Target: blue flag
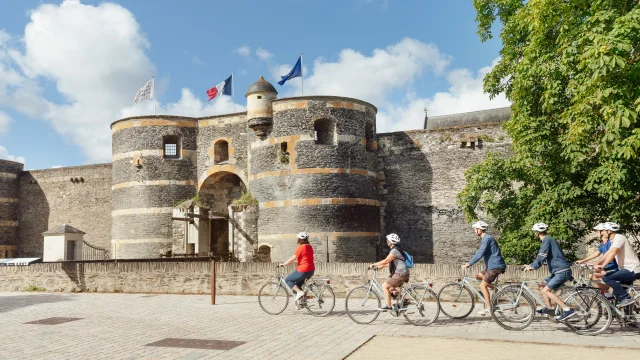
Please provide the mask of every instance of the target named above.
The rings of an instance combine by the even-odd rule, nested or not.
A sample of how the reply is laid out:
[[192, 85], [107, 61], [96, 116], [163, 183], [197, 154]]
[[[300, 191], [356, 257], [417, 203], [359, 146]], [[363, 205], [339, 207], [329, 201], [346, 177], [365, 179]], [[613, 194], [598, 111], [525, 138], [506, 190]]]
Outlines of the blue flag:
[[301, 57], [301, 55], [292, 70], [286, 75], [285, 76], [281, 76], [282, 80], [277, 83], [282, 86], [285, 82], [291, 79], [302, 76]]

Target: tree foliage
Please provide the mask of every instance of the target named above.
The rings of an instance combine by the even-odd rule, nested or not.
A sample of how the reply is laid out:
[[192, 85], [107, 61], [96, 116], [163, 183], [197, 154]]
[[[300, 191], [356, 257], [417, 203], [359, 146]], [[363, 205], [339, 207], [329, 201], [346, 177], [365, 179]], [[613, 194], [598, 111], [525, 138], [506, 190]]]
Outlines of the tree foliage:
[[636, 216], [640, 213], [640, 169], [638, 155], [640, 144], [640, 5], [638, 0], [474, 0], [480, 37], [484, 42], [492, 37], [492, 30], [501, 24], [500, 37], [502, 41], [501, 59], [484, 80], [484, 90], [493, 97], [503, 92], [512, 103], [512, 116], [503, 126], [513, 141], [510, 155], [490, 154], [485, 161], [470, 168], [466, 174], [467, 185], [457, 198], [469, 221], [476, 218], [480, 209], [494, 219], [500, 231], [504, 254], [514, 262], [529, 262], [539, 245], [529, 229], [536, 222], [548, 222], [552, 235], [560, 240], [566, 252], [572, 253], [593, 224], [602, 221], [615, 221], [627, 227], [626, 231], [639, 232]]

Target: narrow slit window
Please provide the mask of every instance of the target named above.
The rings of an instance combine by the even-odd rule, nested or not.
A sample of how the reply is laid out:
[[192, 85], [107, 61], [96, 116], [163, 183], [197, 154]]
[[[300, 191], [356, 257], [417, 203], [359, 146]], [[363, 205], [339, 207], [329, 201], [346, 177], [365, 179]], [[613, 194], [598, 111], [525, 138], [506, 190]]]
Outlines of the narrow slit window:
[[229, 160], [228, 147], [228, 142], [224, 140], [220, 140], [215, 143], [214, 148], [214, 155], [215, 153], [214, 162], [217, 163], [224, 162]]
[[315, 143], [321, 145], [335, 145], [335, 125], [333, 121], [329, 119], [320, 119], [315, 121], [314, 126], [314, 135]]

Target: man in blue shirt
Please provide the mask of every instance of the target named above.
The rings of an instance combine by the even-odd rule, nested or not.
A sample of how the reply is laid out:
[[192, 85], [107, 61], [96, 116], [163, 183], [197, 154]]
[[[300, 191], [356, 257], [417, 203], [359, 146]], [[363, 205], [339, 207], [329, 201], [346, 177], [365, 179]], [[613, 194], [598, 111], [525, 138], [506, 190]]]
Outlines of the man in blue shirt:
[[494, 288], [490, 284], [494, 282], [500, 274], [505, 273], [506, 265], [497, 242], [492, 236], [486, 233], [488, 226], [485, 222], [479, 221], [471, 225], [476, 235], [481, 238], [481, 245], [469, 262], [461, 267], [468, 268], [483, 258], [485, 263], [485, 270], [476, 275], [476, 279], [481, 280], [480, 286], [487, 307], [483, 310], [479, 311], [477, 315], [486, 315], [490, 314], [491, 305], [489, 291], [489, 287]]
[[[582, 264], [598, 257], [606, 253], [610, 248], [612, 243], [609, 239], [609, 235], [605, 232], [604, 223], [598, 223], [593, 229], [595, 230], [597, 237], [601, 240], [601, 244], [599, 245], [598, 250], [591, 255], [582, 260], [578, 260], [577, 263]], [[601, 280], [605, 275], [618, 271], [618, 265], [614, 257], [614, 259], [603, 267], [600, 271], [596, 270], [593, 275], [593, 280]], [[604, 290], [608, 290], [609, 286], [600, 282], [596, 282], [594, 285]], [[614, 298], [608, 291], [604, 294], [609, 298]]]
[[540, 286], [544, 286], [542, 293], [545, 303], [547, 307], [537, 311], [540, 314], [552, 315], [553, 313], [551, 301], [559, 305], [563, 310], [563, 314], [555, 317], [557, 321], [564, 321], [575, 315], [574, 310], [569, 308], [555, 293], [566, 281], [571, 279], [572, 275], [571, 269], [559, 245], [556, 240], [547, 234], [548, 226], [544, 223], [535, 223], [531, 230], [535, 231], [535, 235], [543, 242], [536, 258], [533, 263], [525, 267], [525, 271], [529, 271], [539, 269], [546, 260], [550, 274], [545, 280], [545, 284]]

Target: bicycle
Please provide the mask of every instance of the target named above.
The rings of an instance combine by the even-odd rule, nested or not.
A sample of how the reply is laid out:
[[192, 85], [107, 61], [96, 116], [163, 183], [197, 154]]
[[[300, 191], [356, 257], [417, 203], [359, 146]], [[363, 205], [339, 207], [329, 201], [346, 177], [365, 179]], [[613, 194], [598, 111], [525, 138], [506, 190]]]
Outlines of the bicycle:
[[[612, 323], [614, 317], [624, 329], [630, 323], [635, 325], [640, 317], [640, 286], [631, 284], [633, 285], [622, 285], [632, 297], [635, 301], [633, 304], [620, 308], [616, 307], [614, 299], [607, 299], [604, 295], [604, 291], [599, 288], [586, 285], [578, 286], [576, 290], [577, 295], [587, 294], [586, 298], [591, 301], [586, 302], [586, 307], [590, 314], [595, 312], [600, 317], [579, 327], [574, 324], [568, 324], [571, 329], [579, 334], [593, 336], [598, 335], [606, 331]], [[584, 266], [593, 272], [594, 267], [590, 265]]]
[[[493, 296], [492, 303], [492, 309], [491, 314], [494, 321], [502, 327], [508, 330], [523, 330], [533, 322], [535, 316], [537, 303], [546, 308], [546, 303], [536, 295], [527, 284], [534, 283], [538, 285], [538, 280], [524, 278], [520, 283], [506, 285]], [[563, 323], [572, 330], [577, 332], [583, 328], [592, 327], [601, 320], [602, 312], [591, 313], [588, 304], [600, 301], [594, 299], [596, 294], [592, 291], [577, 292], [591, 279], [590, 275], [585, 279], [583, 271], [579, 271], [578, 279], [573, 279], [574, 287], [564, 286], [557, 290], [559, 294], [569, 289], [573, 289], [563, 301], [576, 312], [574, 316]], [[548, 319], [556, 324], [555, 316], [562, 314], [562, 309], [556, 303], [553, 314], [548, 314]]]
[[[320, 317], [326, 316], [332, 312], [335, 306], [335, 295], [328, 279], [313, 279], [311, 278], [306, 280], [301, 289], [306, 294], [300, 299], [295, 301], [296, 309], [306, 308], [312, 315]], [[273, 315], [277, 315], [283, 312], [288, 305], [290, 296], [293, 296], [293, 290], [286, 284], [284, 275], [281, 266], [277, 265], [275, 274], [276, 280], [264, 284], [259, 291], [258, 300], [261, 308], [268, 314]]]
[[[477, 283], [481, 282], [474, 277], [469, 277], [469, 268], [465, 268], [462, 274], [462, 277], [458, 278], [455, 282], [444, 285], [440, 290], [438, 294], [438, 298], [439, 306], [444, 315], [453, 319], [463, 319], [470, 315], [475, 307], [476, 297], [484, 300], [484, 296], [473, 286], [472, 282]], [[494, 293], [502, 287], [496, 284], [492, 284]], [[487, 304], [483, 302], [485, 308]], [[468, 310], [465, 309], [468, 305]]]
[[[397, 296], [390, 312], [392, 316], [398, 317], [401, 315], [410, 323], [417, 326], [424, 326], [429, 325], [437, 319], [440, 310], [437, 301], [437, 296], [432, 289], [433, 284], [429, 282], [423, 283], [407, 283], [402, 286], [402, 296]], [[382, 287], [376, 277], [379, 269], [367, 269], [365, 272], [368, 278], [367, 285], [354, 288], [348, 294], [345, 301], [345, 306], [348, 316], [355, 322], [359, 324], [370, 324], [380, 315], [381, 299], [385, 297]], [[398, 289], [398, 295], [400, 295], [400, 289]]]

